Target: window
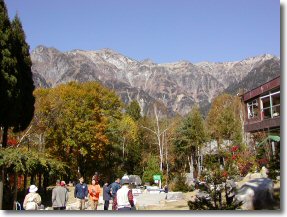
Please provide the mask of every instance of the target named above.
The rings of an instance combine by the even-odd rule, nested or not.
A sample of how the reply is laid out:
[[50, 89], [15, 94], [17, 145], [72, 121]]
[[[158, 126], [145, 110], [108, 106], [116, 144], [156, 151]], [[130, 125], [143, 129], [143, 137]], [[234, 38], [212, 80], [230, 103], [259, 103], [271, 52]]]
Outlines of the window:
[[248, 119], [252, 119], [258, 117], [258, 113], [259, 109], [257, 100], [257, 99], [250, 102], [247, 103]]
[[274, 91], [272, 92], [271, 92], [267, 95], [260, 97], [262, 104], [262, 108], [261, 110], [263, 114], [263, 118], [266, 119], [272, 118], [280, 116], [280, 91]]
[[273, 95], [272, 96], [272, 105], [273, 117], [281, 116], [280, 115], [280, 93], [280, 92]]

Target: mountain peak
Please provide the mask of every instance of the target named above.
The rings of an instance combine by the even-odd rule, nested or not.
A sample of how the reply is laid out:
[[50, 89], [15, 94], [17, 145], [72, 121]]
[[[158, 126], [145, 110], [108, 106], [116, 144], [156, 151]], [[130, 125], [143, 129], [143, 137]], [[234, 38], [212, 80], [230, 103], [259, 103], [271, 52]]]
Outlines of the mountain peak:
[[47, 47], [43, 45], [38, 45], [32, 52], [42, 53], [45, 52], [52, 52], [50, 51], [54, 52], [59, 53], [61, 52], [57, 49], [53, 47]]
[[264, 82], [276, 75], [280, 74], [280, 62], [273, 55], [267, 54], [239, 61], [219, 63], [214, 63], [204, 62], [200, 64], [193, 64], [189, 61], [183, 60], [171, 63], [157, 64], [150, 59], [146, 59], [142, 61], [137, 61], [108, 48], [87, 51], [83, 50], [75, 50], [68, 52], [61, 52], [54, 48], [48, 48], [42, 45], [37, 47], [31, 55], [33, 75], [38, 86], [48, 86], [52, 87], [58, 84], [74, 80], [83, 82], [90, 81], [99, 81], [104, 85], [115, 90], [121, 97], [126, 104], [135, 99], [139, 101], [143, 111], [149, 111], [152, 102], [157, 101], [161, 102], [172, 112], [177, 112], [181, 114], [185, 114], [189, 112], [194, 103], [198, 103], [202, 106], [207, 105], [211, 102], [213, 98], [229, 87], [235, 88], [237, 83], [241, 87], [246, 87], [240, 82], [247, 78], [253, 82], [260, 80]]
[[98, 51], [101, 53], [115, 54], [118, 54], [123, 55], [118, 52], [112, 49], [108, 48], [103, 48]]
[[263, 55], [252, 56], [254, 57], [249, 57], [239, 62], [249, 64], [253, 64], [257, 62], [262, 62], [275, 58], [277, 61], [279, 58], [271, 54], [261, 54]]

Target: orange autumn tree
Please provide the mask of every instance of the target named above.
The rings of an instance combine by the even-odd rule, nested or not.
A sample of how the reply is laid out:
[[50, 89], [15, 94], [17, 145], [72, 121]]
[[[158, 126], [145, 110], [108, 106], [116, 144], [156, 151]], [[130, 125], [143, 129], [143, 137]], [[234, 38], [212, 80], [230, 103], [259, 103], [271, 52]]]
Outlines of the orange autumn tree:
[[109, 129], [110, 124], [122, 118], [121, 110], [122, 106], [121, 102], [116, 94], [96, 82], [78, 83], [72, 82], [67, 84], [63, 84], [51, 89], [39, 89], [35, 91], [36, 101], [36, 111], [35, 117], [38, 118], [37, 123], [44, 127], [43, 131], [45, 135], [45, 149], [50, 153], [57, 157], [62, 161], [67, 162], [70, 167], [71, 176], [75, 178], [80, 175], [91, 176], [103, 159], [107, 146], [111, 142], [107, 132]]

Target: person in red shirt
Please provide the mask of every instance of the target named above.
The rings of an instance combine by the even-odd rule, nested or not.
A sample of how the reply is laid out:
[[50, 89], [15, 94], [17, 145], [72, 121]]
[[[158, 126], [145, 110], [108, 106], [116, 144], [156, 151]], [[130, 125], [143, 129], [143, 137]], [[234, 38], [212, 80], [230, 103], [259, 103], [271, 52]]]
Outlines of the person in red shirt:
[[91, 206], [92, 210], [97, 210], [98, 203], [101, 190], [100, 186], [97, 180], [93, 179], [92, 182], [92, 183], [88, 188], [88, 190], [90, 198]]

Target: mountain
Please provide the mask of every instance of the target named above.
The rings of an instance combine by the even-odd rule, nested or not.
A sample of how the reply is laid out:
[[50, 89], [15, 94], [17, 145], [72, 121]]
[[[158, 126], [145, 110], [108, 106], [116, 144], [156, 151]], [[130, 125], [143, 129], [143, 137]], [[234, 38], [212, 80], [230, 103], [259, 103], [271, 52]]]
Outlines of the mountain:
[[104, 85], [116, 91], [120, 96], [125, 104], [134, 99], [138, 101], [142, 109], [143, 115], [152, 112], [152, 103], [157, 102], [164, 104], [170, 114], [178, 113], [183, 115], [189, 112], [195, 103], [199, 104], [205, 113], [213, 98], [225, 91], [235, 93], [240, 88], [245, 88], [250, 89], [268, 81], [269, 80], [280, 75], [280, 59], [274, 56], [267, 54], [246, 59], [241, 61], [216, 63], [204, 62], [193, 64], [187, 61], [181, 61], [172, 63], [158, 64], [148, 59], [141, 61], [135, 60], [110, 49], [104, 49], [96, 51], [73, 50], [68, 52], [61, 52], [54, 48], [48, 48], [44, 46], [39, 46], [31, 52], [33, 78], [36, 86], [41, 87], [53, 87], [59, 84], [75, 80], [80, 82], [93, 81], [99, 81]]

